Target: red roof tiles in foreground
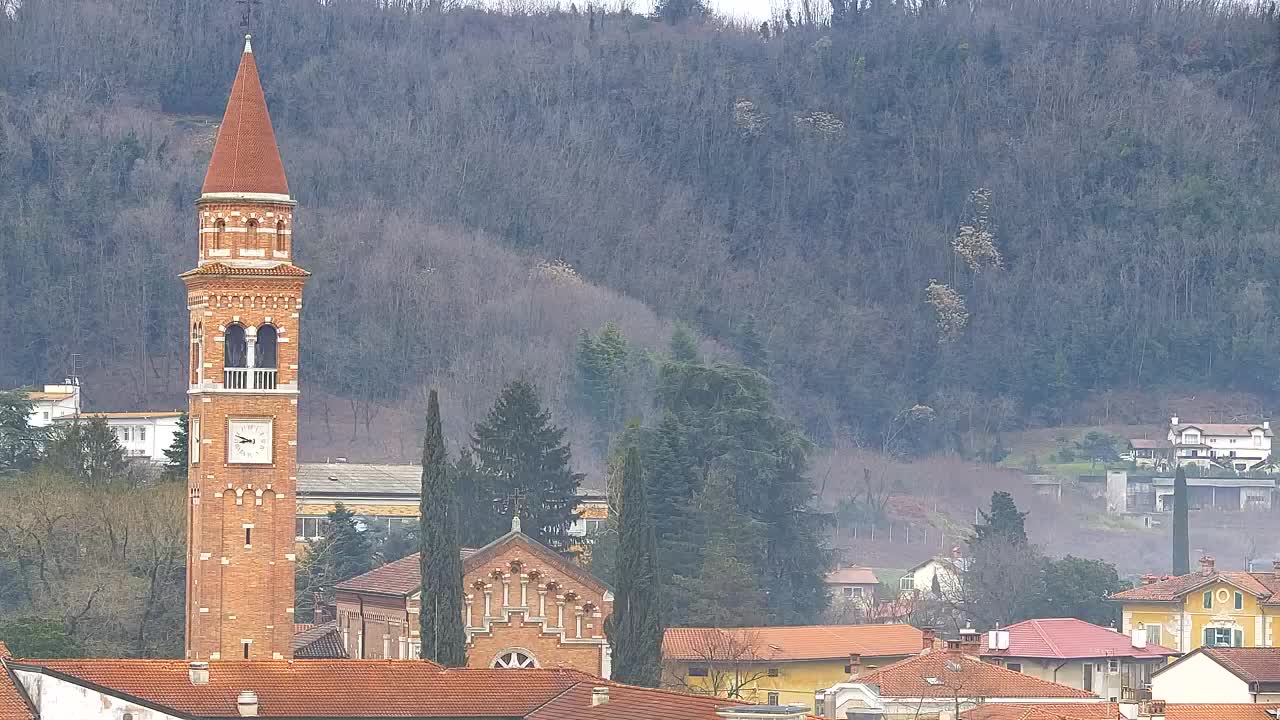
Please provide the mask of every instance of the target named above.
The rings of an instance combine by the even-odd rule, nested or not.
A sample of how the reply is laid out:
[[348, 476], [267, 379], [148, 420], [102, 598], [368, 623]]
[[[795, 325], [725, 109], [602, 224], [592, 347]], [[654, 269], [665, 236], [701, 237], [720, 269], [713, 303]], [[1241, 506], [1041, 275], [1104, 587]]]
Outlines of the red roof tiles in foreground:
[[[742, 702], [619, 685], [574, 670], [546, 669], [507, 670], [445, 669], [426, 661], [363, 660], [253, 661], [211, 661], [206, 684], [192, 685], [186, 661], [97, 659], [36, 661], [15, 666], [23, 671], [36, 671], [100, 689], [160, 709], [200, 718], [238, 718], [237, 698], [242, 691], [253, 691], [258, 697], [258, 716], [264, 718], [524, 718], [531, 720], [652, 720], [719, 720], [715, 708]], [[609, 703], [598, 708], [592, 707], [592, 690], [600, 685], [609, 687]]]
[[[1078, 703], [1024, 704], [1009, 703], [1005, 704], [987, 704], [961, 713], [960, 720], [1122, 720], [1126, 717], [1115, 703], [1082, 704]], [[1268, 710], [1280, 709], [1280, 704], [1166, 704], [1162, 718], [1166, 720], [1275, 720]]]
[[1028, 620], [1003, 628], [1009, 635], [1009, 648], [1005, 650], [993, 650], [984, 645], [979, 653], [983, 656], [1016, 657], [1060, 659], [1073, 659], [1113, 657], [1155, 658], [1178, 655], [1177, 651], [1155, 644], [1149, 644], [1142, 648], [1135, 648], [1130, 637], [1110, 629], [1073, 618], [1049, 618]]
[[1095, 698], [1093, 694], [1071, 687], [1043, 680], [986, 662], [976, 657], [949, 651], [933, 651], [895, 663], [880, 670], [858, 676], [855, 682], [879, 684], [881, 697], [933, 698], [938, 697], [1014, 698]]
[[3, 665], [3, 661], [12, 655], [5, 644], [0, 640], [0, 720], [34, 720], [35, 716], [18, 688], [16, 681], [9, 674], [7, 670]]
[[923, 646], [923, 636], [920, 630], [905, 624], [884, 625], [832, 625], [725, 628], [668, 628], [664, 636], [663, 657], [669, 660], [695, 661], [726, 656], [726, 651], [741, 660], [778, 661], [845, 658], [852, 654], [874, 657], [905, 656], [920, 652]]
[[1216, 661], [1230, 672], [1246, 682], [1267, 685], [1280, 685], [1280, 647], [1205, 647], [1198, 650]]
[[246, 45], [230, 94], [223, 120], [220, 126], [201, 193], [256, 193], [288, 195], [288, 186], [252, 50], [246, 37]]

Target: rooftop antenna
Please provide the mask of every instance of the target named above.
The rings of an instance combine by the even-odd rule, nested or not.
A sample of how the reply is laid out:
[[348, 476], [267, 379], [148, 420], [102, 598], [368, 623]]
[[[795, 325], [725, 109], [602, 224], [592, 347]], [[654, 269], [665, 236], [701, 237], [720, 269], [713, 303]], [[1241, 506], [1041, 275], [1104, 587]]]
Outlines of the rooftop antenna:
[[80, 365], [80, 359], [81, 355], [78, 353], [71, 353], [71, 371], [68, 384], [77, 386], [80, 385], [79, 369]]

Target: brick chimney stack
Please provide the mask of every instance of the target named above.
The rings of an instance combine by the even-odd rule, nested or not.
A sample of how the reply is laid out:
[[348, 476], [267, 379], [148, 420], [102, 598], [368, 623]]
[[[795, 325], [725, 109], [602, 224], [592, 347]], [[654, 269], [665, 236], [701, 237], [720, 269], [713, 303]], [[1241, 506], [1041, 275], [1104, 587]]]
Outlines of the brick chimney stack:
[[858, 653], [849, 653], [848, 672], [851, 678], [855, 678], [862, 672], [861, 659], [861, 655]]
[[[921, 628], [922, 638], [922, 650], [929, 650], [933, 649], [936, 641], [936, 630], [932, 627], [928, 626]], [[1277, 561], [1277, 565], [1280, 566], [1280, 561]]]
[[1215, 571], [1215, 558], [1209, 555], [1205, 555], [1200, 558], [1199, 562], [1201, 575], [1208, 576], [1213, 575]]

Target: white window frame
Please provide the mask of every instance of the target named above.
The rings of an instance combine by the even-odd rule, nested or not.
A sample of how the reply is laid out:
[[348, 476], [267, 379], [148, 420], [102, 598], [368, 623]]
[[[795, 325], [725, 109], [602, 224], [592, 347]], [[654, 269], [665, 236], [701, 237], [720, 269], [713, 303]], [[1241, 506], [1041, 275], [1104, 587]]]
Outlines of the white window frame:
[[200, 463], [201, 447], [201, 425], [199, 417], [190, 418], [190, 428], [189, 432], [191, 445], [190, 449], [191, 463], [196, 464]]

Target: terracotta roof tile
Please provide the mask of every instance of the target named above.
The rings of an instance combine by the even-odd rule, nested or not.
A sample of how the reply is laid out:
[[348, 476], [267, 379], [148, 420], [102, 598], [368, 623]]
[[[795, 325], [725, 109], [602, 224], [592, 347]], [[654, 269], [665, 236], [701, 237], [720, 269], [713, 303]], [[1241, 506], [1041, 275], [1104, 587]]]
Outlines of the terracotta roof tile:
[[[882, 697], [953, 697], [959, 692], [962, 697], [1003, 698], [1090, 698], [1095, 696], [1085, 691], [1040, 679], [983, 661], [979, 658], [952, 652], [934, 651], [904, 660], [877, 671], [858, 676], [855, 682], [879, 684]], [[959, 664], [959, 673], [948, 667], [949, 663]]]
[[[583, 682], [570, 689], [528, 716], [528, 720], [627, 720], [721, 720], [715, 713], [717, 708], [744, 705], [742, 701], [704, 695], [694, 695], [601, 682], [597, 683]], [[607, 704], [592, 707], [592, 692], [595, 685], [607, 685], [609, 689], [609, 700]]]
[[873, 585], [880, 584], [871, 568], [856, 566], [849, 566], [832, 571], [826, 577], [826, 584], [862, 584]]
[[253, 54], [247, 42], [230, 94], [223, 120], [220, 126], [201, 193], [263, 193], [288, 195], [289, 190]]
[[1183, 423], [1171, 426], [1171, 430], [1176, 436], [1186, 429], [1199, 429], [1204, 435], [1223, 436], [1239, 436], [1248, 437], [1254, 429], [1263, 430], [1263, 434], [1268, 437], [1273, 437], [1273, 432], [1269, 428], [1265, 428], [1260, 424], [1238, 423]]
[[304, 630], [295, 633], [292, 643], [293, 658], [298, 659], [340, 659], [348, 657], [339, 634], [337, 620], [308, 627]]
[[1280, 684], [1280, 648], [1274, 647], [1205, 647], [1200, 650], [1205, 655], [1213, 659], [1238, 677], [1249, 683]]
[[1267, 712], [1280, 710], [1280, 704], [1256, 703], [1258, 704], [1170, 704], [1166, 705], [1165, 716], [1166, 720], [1275, 720], [1276, 716]]
[[261, 661], [210, 661], [209, 683], [197, 686], [190, 683], [187, 662], [171, 660], [91, 660], [38, 661], [35, 665], [53, 673], [101, 686], [151, 704], [198, 717], [239, 718], [236, 701], [240, 691], [251, 690], [258, 695], [260, 716], [270, 718], [359, 717], [523, 717], [588, 677], [576, 671], [555, 669], [517, 670], [444, 669], [425, 661], [360, 660]]
[[1110, 596], [1110, 600], [1123, 601], [1174, 601], [1199, 588], [1220, 581], [1229, 583], [1266, 601], [1270, 599], [1273, 593], [1280, 588], [1280, 578], [1276, 578], [1273, 573], [1253, 573], [1238, 571], [1217, 571], [1207, 575], [1200, 572], [1195, 572], [1185, 575], [1167, 577], [1163, 579], [1116, 593]]
[[273, 276], [306, 277], [310, 276], [310, 272], [289, 263], [282, 263], [267, 267], [245, 266], [234, 266], [219, 262], [209, 262], [184, 273], [179, 277], [203, 276], [207, 275], [218, 276]]
[[722, 657], [727, 651], [744, 659], [773, 660], [800, 660], [842, 658], [854, 653], [869, 657], [887, 657], [911, 655], [920, 651], [924, 642], [921, 631], [909, 625], [892, 624], [888, 625], [843, 625], [752, 627], [731, 629], [713, 628], [668, 628], [664, 636], [663, 651], [664, 658], [676, 660], [704, 660], [710, 657]]
[[5, 643], [0, 639], [0, 658], [5, 658], [12, 657], [12, 654]]
[[960, 713], [960, 720], [1119, 720], [1123, 718], [1116, 703], [1069, 703], [1035, 704], [1005, 703], [987, 704]]
[[1002, 629], [1009, 633], [1009, 648], [1005, 650], [992, 650], [985, 644], [979, 654], [985, 657], [1020, 657], [1061, 659], [1117, 657], [1153, 658], [1179, 655], [1177, 651], [1159, 645], [1149, 644], [1141, 649], [1133, 647], [1130, 637], [1112, 630], [1073, 618], [1030, 619]]
[[397, 596], [409, 596], [421, 586], [421, 574], [419, 554], [415, 553], [401, 559], [391, 562], [361, 575], [342, 581], [335, 586], [336, 590]]
[[[19, 689], [16, 681], [8, 672], [6, 668], [0, 666], [0, 720], [34, 720], [35, 716]], [[8, 650], [0, 642], [0, 658], [9, 656]]]

